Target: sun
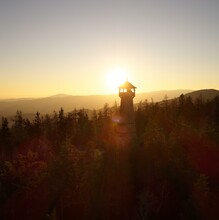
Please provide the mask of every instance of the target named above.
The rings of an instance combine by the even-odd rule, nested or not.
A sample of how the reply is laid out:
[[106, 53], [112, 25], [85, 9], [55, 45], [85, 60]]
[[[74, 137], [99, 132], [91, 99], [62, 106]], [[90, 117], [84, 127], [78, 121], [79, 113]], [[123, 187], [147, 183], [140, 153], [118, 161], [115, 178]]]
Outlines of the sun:
[[109, 88], [114, 89], [118, 88], [121, 84], [125, 82], [127, 77], [127, 71], [124, 69], [120, 68], [117, 68], [110, 70], [107, 75], [107, 83], [109, 87]]

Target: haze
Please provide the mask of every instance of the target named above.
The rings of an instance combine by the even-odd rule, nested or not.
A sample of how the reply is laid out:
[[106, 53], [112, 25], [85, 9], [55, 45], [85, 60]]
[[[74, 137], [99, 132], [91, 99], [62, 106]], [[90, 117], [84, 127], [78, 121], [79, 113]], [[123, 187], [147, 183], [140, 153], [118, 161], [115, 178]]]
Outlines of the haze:
[[52, 0], [1, 0], [0, 6], [0, 98], [39, 97], [62, 93], [74, 95], [108, 94], [117, 92], [117, 88], [110, 87], [107, 83], [107, 73], [116, 68], [126, 68], [129, 80], [138, 88], [137, 92], [178, 89], [190, 89], [195, 90], [203, 88], [212, 88], [219, 89], [219, 62], [219, 28], [219, 0], [153, 0], [149, 1], [133, 0], [110, 0], [88, 0], [72, 1], [64, 0], [60, 1]]

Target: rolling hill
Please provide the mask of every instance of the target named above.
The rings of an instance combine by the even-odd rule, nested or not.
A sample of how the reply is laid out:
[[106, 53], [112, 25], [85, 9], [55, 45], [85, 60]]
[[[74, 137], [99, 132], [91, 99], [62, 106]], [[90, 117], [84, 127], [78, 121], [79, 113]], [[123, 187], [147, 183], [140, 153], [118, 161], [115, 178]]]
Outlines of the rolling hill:
[[[76, 96], [62, 94], [58, 94], [53, 96], [42, 98], [30, 99], [32, 98], [24, 99], [10, 99], [0, 100], [0, 116], [10, 117], [15, 115], [17, 110], [22, 111], [23, 115], [28, 118], [32, 119], [37, 111], [43, 114], [50, 114], [54, 111], [58, 111], [61, 107], [66, 111], [64, 112], [69, 112], [75, 109], [79, 109], [83, 108], [92, 110], [93, 109], [99, 109], [103, 108], [104, 104], [108, 103], [111, 107], [115, 102], [120, 103], [120, 99], [117, 94], [105, 95]], [[157, 102], [162, 101], [165, 97], [168, 97], [168, 100], [179, 97], [183, 93], [186, 97], [189, 96], [193, 99], [195, 99], [201, 96], [204, 100], [211, 99], [219, 95], [219, 90], [211, 89], [203, 89], [195, 91], [187, 90], [176, 90], [158, 91], [143, 93], [136, 93], [136, 97], [134, 99], [135, 104], [145, 100]]]
[[[53, 96], [43, 98], [29, 99], [12, 99], [0, 100], [0, 116], [4, 116], [7, 117], [15, 115], [17, 110], [22, 111], [23, 114], [29, 116], [36, 113], [37, 111], [43, 114], [51, 114], [54, 110], [58, 111], [62, 106], [66, 113], [75, 109], [83, 108], [88, 109], [99, 109], [103, 107], [105, 103], [108, 103], [111, 107], [115, 102], [119, 103], [120, 99], [117, 94], [107, 95], [101, 95], [79, 96], [75, 96], [62, 94], [58, 94]], [[167, 91], [159, 91], [144, 93], [137, 93], [133, 103], [137, 103], [146, 99], [150, 102], [152, 100], [156, 102], [163, 100], [166, 95], [169, 99], [177, 97], [183, 93], [191, 92], [191, 90], [171, 90]]]
[[199, 90], [195, 91], [185, 94], [186, 97], [190, 96], [193, 100], [198, 98], [201, 97], [202, 97], [202, 99], [206, 100], [210, 100], [216, 97], [217, 96], [219, 96], [219, 90], [211, 89], [201, 89], [203, 90]]

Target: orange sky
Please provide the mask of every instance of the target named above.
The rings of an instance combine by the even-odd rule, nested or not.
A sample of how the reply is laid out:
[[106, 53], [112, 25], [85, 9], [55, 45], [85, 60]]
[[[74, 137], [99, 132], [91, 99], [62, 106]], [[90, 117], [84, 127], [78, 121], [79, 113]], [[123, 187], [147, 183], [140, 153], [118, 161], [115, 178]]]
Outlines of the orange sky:
[[96, 0], [89, 1], [85, 0], [78, 1], [34, 0], [23, 0], [19, 1], [0, 1], [0, 23], [1, 27], [0, 34], [0, 98], [37, 97], [48, 96], [60, 93], [79, 95], [117, 93], [117, 85], [109, 86], [108, 74], [116, 69], [125, 69], [129, 80], [138, 88], [137, 92], [160, 90], [183, 89], [219, 88], [219, 28], [219, 1], [211, 0], [187, 0], [183, 1], [159, 0], [134, 1], [128, 0], [114, 0], [110, 1], [104, 0], [100, 1]]

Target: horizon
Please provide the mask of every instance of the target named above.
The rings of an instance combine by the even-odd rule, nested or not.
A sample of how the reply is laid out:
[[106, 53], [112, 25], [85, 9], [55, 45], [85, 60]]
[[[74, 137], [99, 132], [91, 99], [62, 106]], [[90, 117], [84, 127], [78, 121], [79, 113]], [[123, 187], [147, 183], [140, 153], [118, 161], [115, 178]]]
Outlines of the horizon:
[[[51, 114], [55, 111], [58, 111], [62, 108], [66, 112], [70, 112], [74, 109], [85, 109], [89, 110], [96, 109], [96, 110], [101, 109], [106, 105], [110, 107], [114, 107], [116, 102], [118, 106], [121, 101], [118, 92], [117, 94], [95, 95], [82, 96], [63, 94], [58, 94], [50, 96], [42, 97], [30, 98], [0, 99], [0, 115], [3, 117], [11, 117], [16, 114], [17, 111], [19, 111], [26, 115], [32, 120], [32, 117], [38, 112], [43, 115], [44, 114]], [[191, 96], [192, 100], [198, 99], [201, 95], [204, 100], [212, 100], [219, 95], [219, 90], [212, 89], [190, 90], [183, 90], [179, 89], [177, 90], [166, 90], [154, 91], [142, 93], [137, 93], [133, 101], [136, 106], [140, 103], [147, 101], [149, 103], [157, 103], [161, 102], [165, 100], [171, 101], [172, 100], [177, 100], [182, 94], [186, 97]]]
[[[78, 94], [73, 94], [61, 93], [53, 94], [46, 96], [39, 96], [33, 97], [35, 96], [29, 97], [31, 96], [23, 97], [19, 97], [15, 98], [15, 97], [4, 98], [0, 98], [0, 100], [10, 100], [27, 99], [35, 99], [48, 98], [62, 96], [75, 96], [79, 97], [95, 96], [107, 96], [118, 95], [118, 92], [114, 93], [110, 93], [96, 94], [86, 94], [82, 95]], [[136, 90], [136, 95], [141, 94], [151, 93], [162, 92], [180, 91], [186, 91], [190, 92], [202, 90], [216, 90], [218, 89], [210, 88], [202, 88], [197, 90], [191, 89], [166, 89], [158, 90], [138, 92]]]
[[[16, 98], [12, 97], [8, 98], [0, 98], [0, 101], [15, 100], [13, 101], [22, 100], [28, 100], [37, 99], [54, 98], [72, 97], [81, 97], [98, 96], [118, 96], [119, 98], [118, 93], [114, 93], [98, 94], [92, 94], [78, 95], [73, 94], [57, 93], [59, 94], [55, 94], [47, 96], [31, 97], [20, 97]], [[141, 93], [136, 92], [136, 97], [139, 93], [139, 95], [146, 95], [152, 93], [157, 94], [155, 93], [170, 92], [176, 92], [183, 91], [187, 93], [183, 93], [181, 94], [185, 95], [188, 93], [196, 92], [201, 91], [210, 90], [219, 91], [218, 89], [212, 88], [201, 88], [196, 90], [192, 89], [168, 89], [152, 91], [140, 92]], [[172, 98], [173, 97], [169, 98], [172, 99]]]

